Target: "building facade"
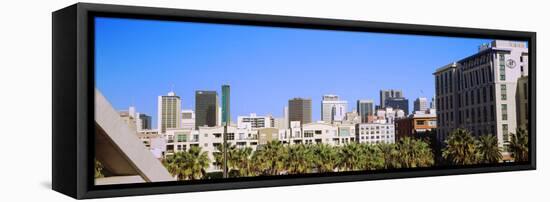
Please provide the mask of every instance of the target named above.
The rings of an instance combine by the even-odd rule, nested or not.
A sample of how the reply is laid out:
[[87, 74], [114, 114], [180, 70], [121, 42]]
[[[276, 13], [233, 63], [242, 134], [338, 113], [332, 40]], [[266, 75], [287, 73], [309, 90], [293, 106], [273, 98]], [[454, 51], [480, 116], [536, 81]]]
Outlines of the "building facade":
[[409, 114], [409, 100], [403, 97], [398, 97], [400, 98], [387, 98], [385, 101], [385, 107], [383, 108], [387, 108], [390, 107], [394, 109], [402, 109], [406, 116], [407, 115]]
[[428, 99], [424, 97], [420, 97], [416, 99], [415, 98], [414, 105], [414, 109], [413, 113], [417, 111], [427, 111], [429, 108], [428, 103]]
[[374, 101], [372, 100], [357, 100], [357, 112], [358, 114], [361, 118], [361, 123], [367, 123], [368, 121], [368, 116], [370, 116], [374, 115]]
[[305, 98], [294, 98], [288, 101], [288, 114], [289, 124], [290, 124], [294, 121], [299, 121], [301, 125], [302, 124], [312, 123], [312, 103], [311, 99]]
[[528, 76], [523, 76], [518, 79], [518, 81], [516, 91], [516, 97], [517, 123], [517, 127], [523, 128], [524, 129], [528, 129], [529, 111], [529, 104], [528, 100], [529, 97]]
[[195, 128], [195, 114], [193, 110], [189, 109], [183, 109], [181, 113], [181, 128], [186, 129], [191, 129]]
[[[395, 135], [398, 141], [404, 137], [408, 137], [421, 138], [426, 137], [427, 132], [434, 131], [437, 127], [437, 119], [435, 114], [416, 113], [418, 114], [413, 114], [408, 117], [396, 119], [395, 122]], [[434, 136], [429, 138], [435, 138]]]
[[437, 139], [441, 144], [450, 132], [457, 128], [464, 128], [470, 131], [475, 136], [491, 134], [496, 135], [500, 146], [504, 148], [504, 154], [507, 154], [507, 147], [509, 143], [509, 133], [516, 131], [516, 103], [515, 99], [518, 79], [521, 75], [528, 75], [528, 50], [525, 42], [520, 42], [497, 40], [479, 47], [479, 52], [463, 59], [437, 69], [435, 73], [437, 124]]
[[322, 97], [321, 110], [321, 120], [327, 123], [331, 123], [335, 121], [342, 121], [345, 117], [345, 113], [347, 112], [348, 102], [344, 100], [340, 100], [338, 95], [325, 95]]
[[202, 126], [207, 126], [211, 127], [219, 125], [218, 121], [220, 117], [219, 116], [218, 95], [216, 91], [196, 91], [195, 96], [195, 128], [199, 129], [198, 128]]
[[240, 127], [245, 127], [246, 124], [250, 124], [250, 127], [254, 129], [261, 128], [268, 128], [275, 127], [274, 125], [275, 119], [271, 116], [259, 116], [254, 113], [249, 114], [251, 115], [245, 116], [238, 116], [237, 119], [237, 126]]
[[394, 124], [387, 123], [381, 122], [377, 122], [373, 123], [362, 123], [356, 125], [356, 137], [359, 143], [377, 144], [382, 143], [395, 143], [395, 131]]
[[379, 108], [382, 109], [386, 107], [385, 102], [386, 104], [386, 99], [393, 98], [401, 98], [403, 97], [403, 93], [402, 90], [390, 89], [386, 90], [380, 90], [380, 103]]
[[169, 92], [166, 96], [158, 96], [158, 114], [157, 119], [158, 123], [157, 127], [161, 132], [165, 132], [168, 129], [175, 129], [180, 128], [181, 120], [181, 101], [180, 97], [173, 92]]

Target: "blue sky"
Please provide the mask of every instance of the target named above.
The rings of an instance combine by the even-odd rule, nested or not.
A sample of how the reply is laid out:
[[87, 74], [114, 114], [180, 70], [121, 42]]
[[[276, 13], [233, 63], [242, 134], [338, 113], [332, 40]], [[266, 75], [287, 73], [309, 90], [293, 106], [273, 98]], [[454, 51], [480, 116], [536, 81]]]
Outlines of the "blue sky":
[[402, 89], [412, 110], [412, 101], [419, 96], [431, 98], [434, 94], [434, 78], [432, 73], [437, 68], [475, 53], [479, 45], [491, 41], [487, 39], [476, 39], [338, 31], [232, 25], [109, 18], [96, 18], [96, 62], [96, 86], [117, 109], [124, 109], [133, 104], [139, 111], [153, 116], [153, 125], [156, 125], [157, 97], [172, 90], [182, 98], [182, 109], [194, 109], [194, 90], [217, 90], [221, 98], [221, 84], [231, 84], [231, 113], [233, 120], [238, 115], [252, 114], [282, 116], [284, 107], [293, 96], [311, 98], [313, 102], [313, 120], [320, 120], [321, 95], [326, 94], [336, 94], [349, 102], [349, 110], [355, 108], [356, 99], [372, 99], [378, 104], [380, 89]]

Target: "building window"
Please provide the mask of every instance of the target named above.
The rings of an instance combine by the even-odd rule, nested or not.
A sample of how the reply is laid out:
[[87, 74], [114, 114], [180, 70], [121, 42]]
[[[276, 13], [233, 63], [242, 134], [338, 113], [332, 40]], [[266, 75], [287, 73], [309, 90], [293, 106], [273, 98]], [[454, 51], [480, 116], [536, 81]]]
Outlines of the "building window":
[[501, 100], [507, 100], [506, 84], [501, 84]]
[[499, 68], [500, 72], [499, 70], [500, 80], [502, 81], [506, 80], [505, 71], [505, 59], [504, 54], [499, 54]]
[[186, 142], [187, 136], [188, 135], [182, 134], [178, 134], [177, 137], [177, 142]]
[[503, 138], [503, 139], [505, 143], [509, 142], [509, 137], [508, 124], [502, 124]]
[[234, 133], [227, 133], [227, 140], [234, 140], [235, 138], [235, 137]]
[[507, 104], [502, 104], [501, 106], [502, 120], [507, 120], [508, 116], [507, 115]]

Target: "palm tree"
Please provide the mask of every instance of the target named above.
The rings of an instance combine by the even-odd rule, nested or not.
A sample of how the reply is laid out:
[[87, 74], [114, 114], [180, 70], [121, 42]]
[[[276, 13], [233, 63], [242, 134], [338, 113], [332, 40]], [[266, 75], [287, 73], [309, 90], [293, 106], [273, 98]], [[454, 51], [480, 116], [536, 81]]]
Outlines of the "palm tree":
[[[223, 170], [224, 164], [224, 159], [223, 151], [224, 143], [223, 143], [216, 145], [216, 151], [212, 152], [214, 159], [213, 165], [222, 170]], [[231, 156], [234, 152], [235, 148], [235, 145], [231, 145], [230, 143], [226, 143], [225, 146], [227, 147], [228, 167], [228, 171], [232, 170], [231, 169]]]
[[103, 166], [98, 160], [95, 160], [95, 178], [100, 178], [104, 177], [104, 175], [102, 171], [104, 167]]
[[286, 164], [285, 166], [289, 174], [301, 174], [311, 172], [313, 165], [313, 158], [311, 146], [302, 144], [295, 145], [291, 145], [286, 147], [287, 152], [286, 153]]
[[528, 132], [527, 130], [522, 128], [518, 128], [516, 133], [515, 134], [511, 134], [510, 149], [512, 156], [516, 162], [528, 161], [529, 156], [528, 139]]
[[364, 159], [364, 155], [362, 155], [362, 149], [360, 145], [354, 142], [342, 146], [342, 147], [339, 151], [338, 155], [338, 159], [337, 166], [340, 169], [344, 171], [350, 171], [359, 170], [363, 168], [365, 163]]
[[502, 159], [502, 155], [501, 150], [498, 145], [498, 142], [496, 136], [490, 134], [488, 135], [484, 135], [479, 138], [478, 147], [478, 159], [479, 163], [497, 163]]
[[395, 144], [390, 144], [382, 143], [377, 145], [379, 149], [382, 153], [384, 160], [384, 167], [385, 169], [396, 168], [400, 168], [401, 166], [399, 159], [399, 152], [397, 149], [397, 145]]
[[228, 166], [232, 169], [237, 173], [239, 177], [244, 177], [249, 176], [251, 175], [251, 171], [252, 163], [250, 158], [252, 153], [252, 148], [248, 147], [244, 147], [246, 148], [233, 149], [229, 151], [231, 151], [229, 154]]
[[209, 166], [210, 160], [208, 157], [207, 152], [203, 152], [200, 147], [193, 146], [187, 151], [177, 152], [173, 155], [167, 158], [164, 163], [170, 173], [174, 176], [179, 180], [193, 180], [200, 179], [206, 174], [206, 170]]
[[286, 151], [281, 142], [275, 140], [267, 143], [267, 144], [259, 146], [252, 156], [253, 168], [257, 175], [277, 175], [284, 171], [286, 158]]
[[434, 163], [434, 156], [432, 151], [428, 143], [424, 141], [408, 137], [404, 137], [399, 141], [397, 145], [397, 149], [399, 154], [398, 156], [400, 166], [407, 168], [424, 167], [432, 166]]
[[453, 164], [458, 165], [469, 165], [477, 163], [476, 153], [477, 141], [470, 133], [470, 132], [464, 129], [459, 128], [451, 132], [445, 141], [446, 145], [442, 152], [443, 157], [449, 161]]
[[327, 144], [316, 144], [313, 148], [313, 162], [314, 166], [319, 173], [329, 172], [333, 172], [336, 167], [337, 160], [338, 156], [337, 150], [333, 147]]
[[384, 168], [385, 164], [384, 163], [384, 155], [382, 151], [376, 146], [369, 144], [360, 144], [361, 146], [361, 151], [360, 155], [364, 157], [361, 158], [364, 162], [362, 166], [362, 169], [369, 170], [374, 170]]

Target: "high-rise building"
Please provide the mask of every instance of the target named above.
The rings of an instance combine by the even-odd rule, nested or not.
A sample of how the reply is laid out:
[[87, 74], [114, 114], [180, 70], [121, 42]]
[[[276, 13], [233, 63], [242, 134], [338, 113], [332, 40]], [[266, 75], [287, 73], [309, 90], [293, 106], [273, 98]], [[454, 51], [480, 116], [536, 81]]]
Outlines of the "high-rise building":
[[379, 109], [384, 109], [386, 106], [386, 99], [393, 98], [402, 98], [403, 96], [402, 90], [389, 89], [387, 90], [380, 90], [380, 104]]
[[173, 92], [169, 92], [166, 96], [158, 96], [158, 123], [157, 127], [161, 132], [165, 132], [167, 128], [168, 129], [173, 129], [180, 128], [181, 120], [181, 101], [180, 97]]
[[181, 113], [181, 128], [186, 129], [191, 129], [195, 128], [195, 114], [193, 110], [189, 109], [183, 109]]
[[218, 95], [216, 91], [204, 91], [200, 90], [195, 92], [195, 126], [197, 129], [201, 126], [217, 126], [219, 117]]
[[529, 99], [528, 76], [521, 76], [518, 80], [516, 91], [516, 95], [517, 121], [517, 127], [523, 128], [524, 129], [528, 129], [529, 111]]
[[222, 85], [222, 116], [221, 120], [223, 125], [228, 125], [231, 123], [230, 118], [230, 86], [228, 85]]
[[414, 102], [414, 111], [424, 111], [428, 110], [428, 99], [424, 97], [418, 97]]
[[430, 104], [430, 109], [436, 109], [436, 104], [435, 97], [432, 97]]
[[335, 121], [341, 121], [345, 118], [345, 114], [347, 111], [348, 102], [344, 100], [340, 100], [338, 96], [336, 95], [325, 95], [322, 97], [322, 101], [321, 116], [322, 114], [321, 120], [327, 123], [331, 123]]
[[305, 124], [313, 122], [312, 121], [312, 100], [308, 98], [294, 98], [288, 101], [289, 126], [292, 121], [299, 121], [301, 125]]
[[499, 146], [503, 147], [506, 155], [509, 143], [509, 133], [516, 131], [516, 93], [518, 78], [528, 74], [528, 50], [526, 42], [496, 40], [488, 44], [482, 45], [477, 53], [455, 62], [437, 69], [434, 74], [436, 86], [437, 139], [441, 144], [450, 132], [457, 128], [464, 128], [470, 131], [475, 136], [491, 134], [497, 136]]
[[368, 121], [368, 116], [373, 116], [374, 114], [374, 101], [372, 100], [357, 100], [357, 112], [358, 114], [361, 118], [361, 123], [367, 123]]
[[139, 113], [139, 117], [141, 124], [141, 129], [143, 130], [147, 130], [152, 129], [152, 117], [146, 114]]
[[409, 103], [408, 99], [401, 97], [397, 98], [387, 98], [385, 101], [385, 108], [392, 107], [390, 108], [396, 109], [400, 109], [404, 111], [405, 115], [408, 115], [409, 113]]

